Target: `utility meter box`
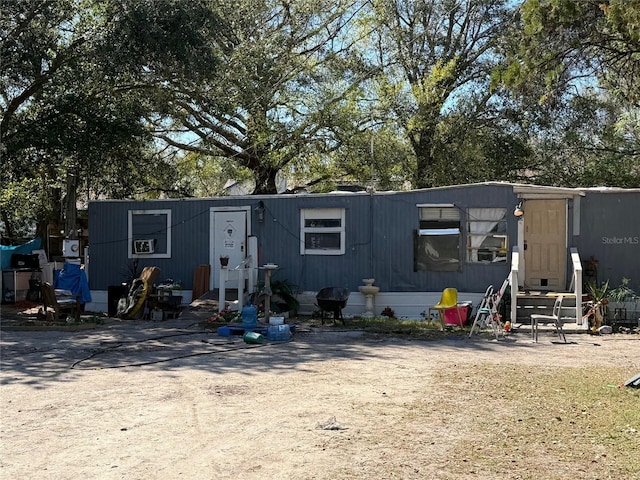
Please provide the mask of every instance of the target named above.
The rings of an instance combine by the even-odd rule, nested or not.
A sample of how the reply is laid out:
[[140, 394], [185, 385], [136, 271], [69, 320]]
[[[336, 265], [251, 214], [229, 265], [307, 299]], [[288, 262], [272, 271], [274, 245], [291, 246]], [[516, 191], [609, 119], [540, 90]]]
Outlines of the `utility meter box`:
[[62, 252], [64, 257], [80, 257], [80, 240], [74, 239], [63, 239], [63, 245]]

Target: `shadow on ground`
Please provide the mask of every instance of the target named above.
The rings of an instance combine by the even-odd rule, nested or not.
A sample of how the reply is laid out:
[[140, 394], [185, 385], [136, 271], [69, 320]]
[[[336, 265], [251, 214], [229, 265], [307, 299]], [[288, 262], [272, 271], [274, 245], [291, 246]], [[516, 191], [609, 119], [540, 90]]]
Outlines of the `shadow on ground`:
[[305, 370], [318, 361], [344, 359], [365, 361], [375, 356], [377, 346], [393, 344], [399, 348], [419, 345], [427, 349], [486, 350], [532, 348], [528, 332], [513, 333], [500, 342], [487, 332], [469, 339], [465, 332], [444, 332], [437, 338], [426, 341], [397, 336], [393, 334], [371, 334], [348, 324], [344, 326], [331, 323], [323, 325], [317, 320], [307, 318], [290, 320], [296, 331], [291, 341], [255, 344], [245, 343], [241, 336], [222, 337], [217, 335], [216, 325], [206, 329], [206, 321], [211, 315], [209, 308], [187, 308], [178, 318], [156, 322], [139, 320], [101, 319], [102, 324], [84, 323], [84, 329], [75, 329], [71, 326], [61, 329], [46, 328], [26, 330], [15, 329], [23, 322], [10, 315], [4, 315], [0, 326], [1, 368], [0, 384], [23, 383], [39, 389], [46, 388], [50, 383], [72, 381], [88, 370], [146, 368], [167, 372], [188, 369], [197, 369], [219, 373], [234, 371], [250, 376], [264, 371]]

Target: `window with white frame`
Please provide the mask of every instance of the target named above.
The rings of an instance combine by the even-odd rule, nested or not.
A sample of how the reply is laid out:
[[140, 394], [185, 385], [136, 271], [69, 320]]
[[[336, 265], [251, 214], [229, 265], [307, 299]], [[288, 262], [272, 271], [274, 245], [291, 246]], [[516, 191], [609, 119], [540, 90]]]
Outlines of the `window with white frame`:
[[301, 234], [300, 251], [301, 255], [343, 255], [345, 252], [345, 209], [341, 208], [326, 208], [322, 209], [300, 209], [300, 216]]
[[130, 210], [128, 213], [128, 258], [171, 258], [171, 210], [167, 209], [162, 210]]
[[485, 263], [506, 262], [508, 251], [507, 218], [507, 209], [503, 208], [469, 208], [467, 211], [467, 261], [473, 263]]
[[461, 234], [459, 209], [450, 204], [436, 205], [418, 205], [419, 211], [419, 228], [416, 232], [414, 251], [414, 271], [458, 271], [460, 267], [460, 252]]

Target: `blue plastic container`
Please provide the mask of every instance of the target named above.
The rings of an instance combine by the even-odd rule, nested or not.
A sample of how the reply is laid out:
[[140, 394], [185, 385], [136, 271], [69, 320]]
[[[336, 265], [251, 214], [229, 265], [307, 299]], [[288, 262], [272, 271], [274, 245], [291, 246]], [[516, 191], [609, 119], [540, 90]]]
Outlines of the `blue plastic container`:
[[267, 338], [270, 341], [286, 341], [290, 339], [291, 335], [290, 330], [290, 326], [287, 324], [283, 324], [281, 325], [271, 325], [268, 327]]
[[243, 307], [241, 315], [242, 319], [242, 325], [245, 331], [251, 331], [257, 327], [257, 307], [253, 305], [248, 305]]
[[227, 337], [231, 336], [231, 329], [227, 326], [221, 326], [223, 327], [218, 327], [217, 332], [218, 335]]

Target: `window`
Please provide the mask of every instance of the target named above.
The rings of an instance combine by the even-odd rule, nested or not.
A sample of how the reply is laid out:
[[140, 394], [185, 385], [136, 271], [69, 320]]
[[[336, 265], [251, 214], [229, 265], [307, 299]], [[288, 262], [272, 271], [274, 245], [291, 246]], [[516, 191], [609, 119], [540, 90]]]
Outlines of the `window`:
[[330, 208], [328, 209], [302, 209], [300, 214], [301, 224], [301, 255], [343, 255], [345, 252], [345, 209], [337, 208]]
[[507, 210], [504, 208], [469, 208], [467, 212], [467, 261], [473, 263], [478, 262], [483, 263], [506, 262], [508, 250], [507, 221]]
[[454, 205], [419, 205], [419, 230], [417, 230], [414, 248], [414, 270], [419, 271], [456, 271], [460, 269], [460, 247], [461, 235], [459, 210]]
[[128, 258], [171, 258], [171, 210], [133, 210], [128, 212]]

